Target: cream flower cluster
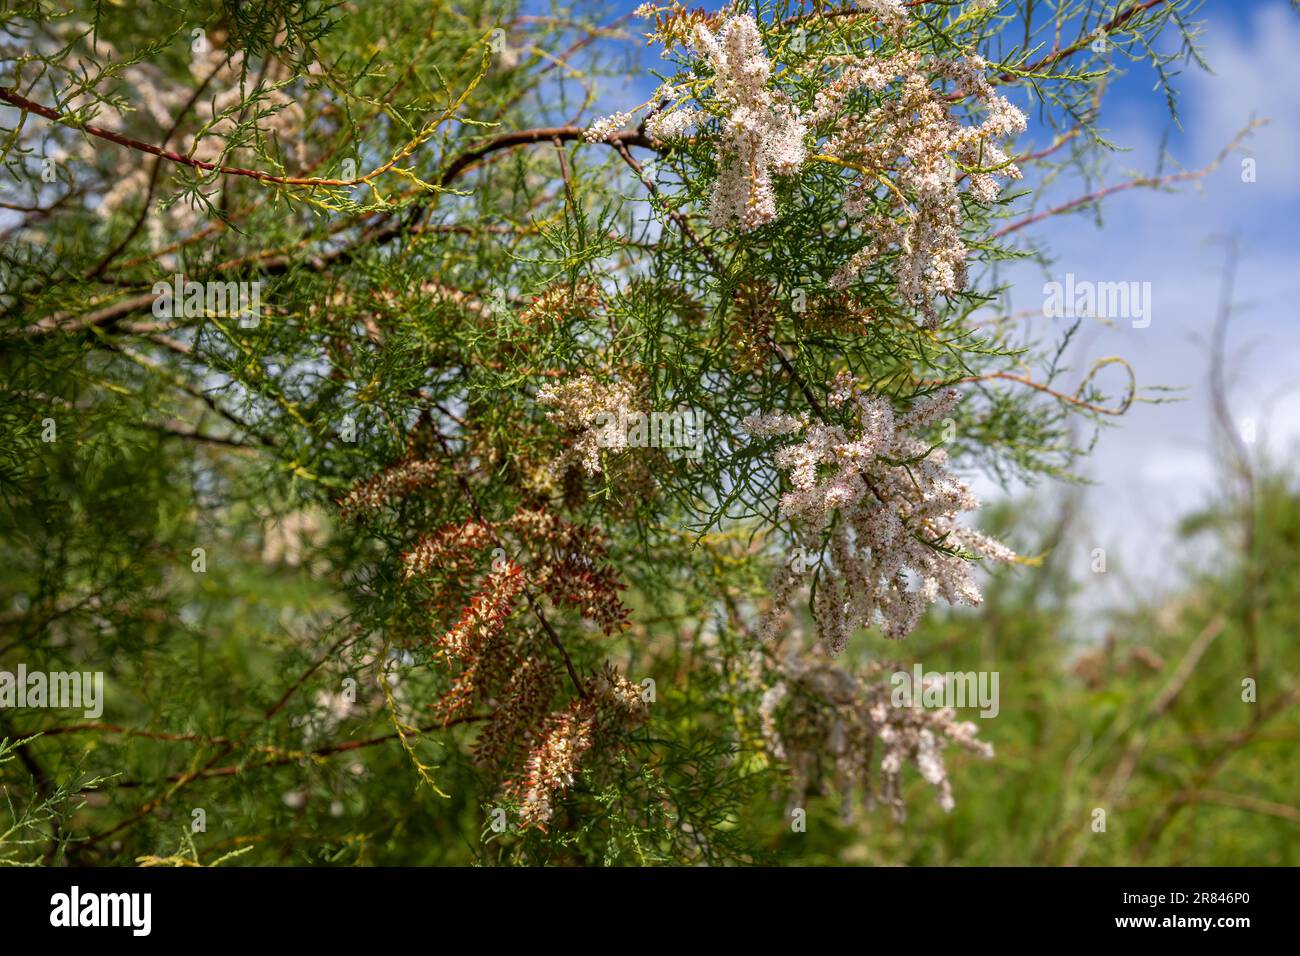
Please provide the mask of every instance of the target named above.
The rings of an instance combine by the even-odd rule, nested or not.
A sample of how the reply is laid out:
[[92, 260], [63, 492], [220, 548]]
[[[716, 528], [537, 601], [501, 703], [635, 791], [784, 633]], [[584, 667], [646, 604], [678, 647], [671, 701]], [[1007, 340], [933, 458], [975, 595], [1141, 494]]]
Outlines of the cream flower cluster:
[[[711, 222], [718, 227], [734, 226], [746, 232], [774, 220], [777, 215], [773, 176], [796, 174], [806, 161], [808, 124], [795, 104], [783, 92], [770, 87], [772, 64], [766, 54], [756, 20], [748, 15], [730, 16], [716, 34], [697, 22], [687, 44], [714, 72], [714, 104], [722, 110], [719, 169], [709, 208]], [[657, 112], [647, 120], [646, 131], [655, 140], [666, 140], [685, 135], [706, 116], [702, 111], [681, 107]], [[672, 98], [681, 88], [666, 85], [654, 99]]]
[[555, 813], [555, 801], [574, 785], [577, 774], [590, 763], [589, 752], [603, 742], [609, 757], [609, 744], [617, 745], [623, 735], [648, 719], [648, 707], [639, 689], [606, 663], [604, 670], [586, 682], [586, 696], [574, 699], [565, 709], [549, 714], [536, 732], [526, 733], [527, 752], [521, 774], [505, 782], [504, 793], [518, 804], [521, 826], [545, 830]]
[[628, 123], [631, 118], [630, 114], [623, 112], [618, 112], [599, 120], [583, 131], [583, 139], [590, 143], [601, 142], [607, 139], [620, 130]]
[[[861, 176], [849, 186], [845, 208], [870, 238], [863, 248], [838, 268], [831, 283], [846, 288], [866, 267], [890, 250], [898, 250], [892, 272], [901, 295], [924, 312], [931, 325], [937, 322], [934, 299], [965, 289], [967, 249], [960, 236], [963, 220], [961, 180], [966, 179], [966, 194], [981, 205], [995, 202], [1001, 190], [997, 177], [1016, 179], [1022, 174], [997, 143], [1025, 131], [1026, 116], [1005, 98], [996, 94], [985, 76], [988, 64], [977, 55], [959, 59], [922, 59], [911, 53], [849, 66], [818, 98], [814, 120], [831, 131], [825, 151], [860, 170]], [[972, 98], [986, 111], [983, 121], [973, 126], [960, 122], [943, 87], [932, 82], [931, 74], [951, 82], [963, 96]], [[901, 80], [899, 93], [864, 113], [854, 108], [850, 95], [861, 89], [881, 91], [895, 80]], [[889, 202], [883, 211], [876, 205], [875, 196], [884, 179]], [[969, 171], [962, 178], [957, 175], [958, 165]]]
[[721, 167], [710, 207], [710, 217], [715, 226], [726, 226], [738, 221], [742, 229], [750, 230], [777, 218], [772, 176], [797, 173], [805, 162], [807, 125], [796, 106], [778, 91], [769, 88], [772, 66], [764, 50], [756, 21], [747, 15], [729, 18], [717, 36], [698, 24], [693, 37], [695, 49], [707, 59], [715, 74], [714, 94], [727, 113], [722, 125]]
[[884, 673], [893, 666], [880, 662], [869, 666], [861, 678], [824, 660], [790, 658], [778, 669], [777, 681], [765, 690], [761, 712], [763, 737], [768, 753], [791, 767], [789, 807], [805, 805], [808, 796], [830, 781], [844, 797], [843, 815], [851, 813], [853, 793], [861, 792], [869, 809], [879, 800], [891, 808], [899, 822], [906, 818], [901, 771], [909, 762], [938, 792], [939, 804], [946, 813], [956, 806], [942, 751], [951, 744], [988, 759], [993, 756], [993, 746], [977, 738], [977, 725], [959, 720], [953, 708], [926, 709], [894, 706], [892, 688]]
[[[923, 313], [930, 325], [937, 323], [936, 299], [963, 291], [967, 281], [967, 246], [962, 242], [963, 196], [984, 206], [999, 199], [1002, 179], [1017, 179], [1022, 175], [1001, 144], [1026, 129], [1025, 114], [993, 90], [984, 58], [924, 56], [915, 51], [825, 55], [815, 61], [822, 85], [806, 113], [772, 83], [773, 65], [765, 51], [756, 19], [740, 13], [727, 18], [716, 33], [697, 20], [684, 45], [713, 71], [713, 100], [700, 100], [701, 110], [686, 105], [688, 84], [667, 82], [652, 101], [672, 101], [646, 119], [646, 132], [653, 140], [666, 141], [687, 135], [711, 114], [720, 114], [719, 170], [708, 208], [713, 225], [748, 231], [773, 221], [777, 215], [773, 176], [796, 174], [809, 160], [809, 144], [819, 142], [817, 158], [858, 171], [844, 194], [844, 208], [867, 242], [832, 274], [832, 286], [847, 288], [873, 263], [892, 253], [891, 273], [903, 298]], [[899, 0], [874, 0], [859, 5], [899, 44], [912, 22]], [[688, 15], [674, 4], [677, 15], [660, 24], [656, 35], [667, 47], [680, 40], [677, 23]], [[594, 126], [588, 136], [601, 138], [628, 117], [621, 114]], [[967, 108], [984, 117], [973, 125], [962, 118]]]
[[[947, 468], [947, 452], [913, 435], [945, 416], [959, 400], [956, 390], [943, 391], [924, 400], [899, 419], [888, 402], [878, 396], [858, 395], [839, 384], [831, 402], [852, 403], [857, 425], [852, 434], [838, 425], [774, 414], [747, 419], [743, 425], [752, 436], [802, 434], [802, 440], [777, 450], [773, 461], [793, 486], [781, 499], [781, 515], [794, 521], [803, 548], [820, 554], [823, 540], [829, 537], [829, 554], [821, 563], [813, 606], [820, 641], [830, 654], [840, 653], [854, 628], [878, 626], [886, 637], [900, 640], [914, 629], [927, 605], [941, 598], [952, 604], [977, 605], [982, 599], [970, 564], [959, 548], [992, 560], [1010, 561], [1015, 555], [1003, 545], [956, 522], [958, 513], [977, 509], [978, 501], [965, 484]], [[758, 626], [764, 640], [775, 636], [802, 581], [802, 569], [789, 562], [781, 565], [772, 583], [772, 606]]]
[[616, 452], [626, 447], [626, 434], [608, 426], [621, 410], [635, 409], [638, 398], [636, 390], [628, 381], [607, 382], [590, 375], [583, 375], [565, 382], [546, 386], [539, 390], [538, 401], [552, 410], [546, 412], [548, 420], [578, 433], [574, 444], [563, 452], [555, 467], [557, 474], [563, 476], [575, 462], [590, 476], [602, 472], [600, 452], [602, 446]]
[[677, 108], [677, 109], [657, 111], [646, 120], [646, 132], [655, 141], [664, 141], [687, 135], [704, 117], [700, 111], [689, 108]]

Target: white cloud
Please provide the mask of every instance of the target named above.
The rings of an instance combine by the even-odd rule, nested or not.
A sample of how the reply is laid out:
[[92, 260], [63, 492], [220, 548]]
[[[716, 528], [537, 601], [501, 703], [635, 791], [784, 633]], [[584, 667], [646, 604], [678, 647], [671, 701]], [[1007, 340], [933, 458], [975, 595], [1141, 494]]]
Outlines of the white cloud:
[[[1300, 198], [1300, 176], [1296, 176], [1296, 158], [1300, 153], [1300, 112], [1295, 101], [1300, 84], [1300, 17], [1282, 2], [1254, 7], [1245, 34], [1221, 20], [1211, 21], [1206, 37], [1206, 54], [1215, 75], [1189, 71], [1188, 102], [1194, 106], [1188, 126], [1199, 154], [1213, 154], [1254, 116], [1269, 119], [1269, 125], [1255, 132], [1245, 154], [1257, 160], [1256, 192], [1273, 197]], [[1234, 159], [1234, 173], [1240, 174], [1240, 157]]]

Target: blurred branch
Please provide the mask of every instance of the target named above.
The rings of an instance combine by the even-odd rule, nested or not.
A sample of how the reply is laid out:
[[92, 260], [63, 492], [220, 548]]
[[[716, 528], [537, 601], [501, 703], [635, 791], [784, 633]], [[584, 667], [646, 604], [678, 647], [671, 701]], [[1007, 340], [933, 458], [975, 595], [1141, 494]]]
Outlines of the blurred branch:
[[[1300, 683], [1295, 683], [1288, 691], [1267, 707], [1255, 705], [1259, 711], [1250, 725], [1239, 731], [1225, 742], [1195, 776], [1190, 786], [1185, 788], [1182, 793], [1203, 791], [1206, 786], [1223, 768], [1231, 757], [1254, 740], [1265, 724], [1300, 701]], [[1188, 802], [1175, 796], [1146, 829], [1135, 851], [1137, 861], [1144, 861], [1173, 821]]]
[[1260, 675], [1258, 620], [1261, 585], [1256, 548], [1257, 537], [1256, 516], [1256, 480], [1248, 449], [1230, 410], [1225, 374], [1227, 333], [1232, 314], [1232, 304], [1238, 252], [1236, 241], [1228, 238], [1218, 307], [1212, 339], [1210, 374], [1210, 391], [1219, 438], [1230, 450], [1229, 459], [1241, 490], [1232, 505], [1240, 510], [1240, 515], [1245, 583], [1240, 595], [1244, 628], [1246, 661], [1251, 677], [1258, 679]]

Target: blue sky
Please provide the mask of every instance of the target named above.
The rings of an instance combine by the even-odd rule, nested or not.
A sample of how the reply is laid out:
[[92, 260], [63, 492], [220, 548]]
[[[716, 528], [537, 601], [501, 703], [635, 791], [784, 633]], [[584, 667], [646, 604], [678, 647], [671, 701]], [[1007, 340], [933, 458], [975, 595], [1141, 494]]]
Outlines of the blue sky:
[[[1220, 290], [1225, 236], [1235, 240], [1239, 249], [1234, 315], [1228, 340], [1231, 404], [1235, 419], [1252, 419], [1259, 435], [1253, 449], [1288, 463], [1300, 442], [1300, 334], [1292, 314], [1300, 293], [1300, 186], [1296, 159], [1300, 152], [1300, 18], [1285, 0], [1212, 0], [1202, 8], [1204, 50], [1214, 75], [1190, 66], [1180, 79], [1182, 124], [1174, 127], [1147, 70], [1115, 81], [1107, 108], [1111, 139], [1132, 149], [1111, 159], [1110, 183], [1133, 171], [1151, 172], [1162, 147], [1185, 168], [1203, 168], [1253, 115], [1270, 121], [1216, 172], [1175, 194], [1134, 190], [1109, 199], [1102, 229], [1083, 217], [1046, 222], [1039, 231], [1055, 258], [1051, 272], [1105, 281], [1134, 280], [1152, 282], [1152, 321], [1148, 329], [1094, 327], [1080, 340], [1077, 364], [1115, 353], [1131, 361], [1141, 384], [1182, 387], [1182, 401], [1174, 405], [1138, 406], [1103, 436], [1086, 472], [1099, 484], [1089, 490], [1076, 548], [1082, 559], [1095, 547], [1106, 547], [1111, 572], [1095, 591], [1117, 599], [1122, 591], [1142, 595], [1175, 582], [1175, 566], [1214, 559], [1174, 540], [1177, 517], [1213, 497], [1221, 481], [1211, 429], [1208, 343]], [[1036, 308], [1042, 301], [1042, 272], [1026, 267], [1012, 273], [1016, 308]], [[1243, 157], [1256, 161], [1256, 182], [1242, 182]]]

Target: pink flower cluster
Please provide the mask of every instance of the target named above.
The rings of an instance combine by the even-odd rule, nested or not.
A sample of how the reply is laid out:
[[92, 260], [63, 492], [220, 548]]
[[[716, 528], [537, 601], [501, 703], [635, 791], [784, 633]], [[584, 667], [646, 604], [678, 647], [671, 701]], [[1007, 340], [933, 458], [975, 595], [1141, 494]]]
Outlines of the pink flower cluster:
[[[986, 77], [987, 63], [977, 55], [959, 59], [922, 58], [911, 52], [885, 58], [845, 58], [845, 71], [817, 97], [814, 124], [830, 133], [825, 151], [859, 170], [860, 176], [849, 186], [844, 209], [860, 220], [860, 228], [870, 241], [836, 271], [831, 284], [845, 288], [886, 251], [897, 250], [892, 270], [899, 293], [924, 313], [931, 324], [937, 322], [934, 299], [961, 291], [966, 285], [967, 249], [960, 235], [963, 223], [961, 180], [966, 179], [968, 197], [981, 204], [993, 203], [1001, 192], [997, 177], [1016, 179], [1022, 174], [997, 143], [1024, 131], [1027, 119], [1019, 109], [995, 92]], [[973, 126], [961, 122], [942, 80], [952, 83], [961, 101], [972, 99], [986, 111], [982, 122]], [[896, 80], [901, 80], [896, 96], [881, 97], [876, 107], [862, 112], [851, 94], [864, 89], [881, 93]], [[883, 185], [887, 202], [882, 210], [875, 196]]]
[[960, 720], [953, 708], [927, 709], [895, 706], [886, 672], [894, 666], [883, 662], [870, 665], [860, 677], [823, 660], [790, 657], [777, 669], [776, 682], [767, 687], [760, 710], [766, 752], [790, 766], [791, 780], [788, 801], [790, 808], [806, 804], [807, 796], [831, 782], [843, 796], [843, 816], [850, 816], [854, 792], [861, 793], [869, 809], [878, 801], [888, 805], [900, 823], [906, 817], [902, 775], [906, 764], [915, 766], [921, 777], [937, 789], [941, 809], [948, 813], [956, 805], [942, 751], [952, 744], [986, 759], [993, 756], [993, 746], [977, 738], [978, 728], [973, 722]]
[[[926, 606], [941, 597], [951, 604], [977, 605], [983, 599], [962, 548], [989, 559], [1009, 562], [1015, 554], [999, 543], [957, 523], [958, 513], [978, 508], [976, 496], [947, 468], [947, 453], [913, 434], [942, 419], [958, 402], [958, 392], [950, 389], [928, 397], [899, 419], [886, 399], [858, 394], [840, 384], [831, 399], [853, 404], [856, 427], [852, 434], [837, 425], [776, 415], [747, 419], [744, 426], [751, 435], [802, 434], [802, 440], [776, 451], [773, 463], [787, 475], [791, 488], [781, 499], [781, 514], [795, 523], [802, 548], [820, 554], [827, 539], [830, 552], [821, 563], [813, 610], [822, 644], [831, 655], [841, 652], [854, 628], [878, 626], [887, 638], [902, 639], [916, 626]], [[801, 569], [784, 562], [773, 580], [773, 606], [760, 623], [759, 632], [765, 639], [774, 636], [801, 582]]]
[[[1026, 115], [994, 90], [988, 78], [989, 65], [981, 56], [925, 56], [914, 50], [811, 55], [806, 63], [785, 63], [790, 75], [816, 75], [822, 84], [806, 112], [773, 82], [773, 70], [756, 19], [744, 13], [729, 16], [716, 33], [698, 19], [683, 39], [678, 28], [685, 11], [673, 3], [674, 17], [658, 22], [657, 36], [668, 48], [684, 39], [686, 49], [713, 71], [711, 99], [700, 94], [709, 85], [688, 73], [666, 82], [651, 102], [671, 101], [648, 116], [645, 129], [652, 139], [664, 141], [687, 135], [711, 117], [718, 117], [719, 170], [708, 209], [713, 225], [750, 231], [777, 218], [774, 176], [796, 174], [812, 159], [856, 171], [845, 187], [843, 209], [867, 241], [834, 271], [831, 284], [846, 289], [873, 263], [890, 255], [892, 277], [903, 299], [921, 311], [930, 325], [938, 323], [936, 300], [966, 288], [968, 250], [961, 237], [965, 218], [962, 199], [986, 206], [999, 199], [1001, 179], [1018, 179], [1021, 173], [1000, 144], [1026, 129]], [[859, 4], [889, 40], [889, 48], [902, 47], [912, 21], [899, 0], [873, 0]], [[601, 138], [628, 118], [621, 114], [593, 127], [592, 138]], [[973, 126], [964, 120], [966, 113], [983, 113]], [[686, 105], [693, 93], [699, 108]]]
[[564, 709], [550, 713], [536, 730], [526, 733], [527, 749], [521, 773], [506, 782], [504, 793], [518, 805], [521, 826], [545, 830], [555, 812], [554, 801], [572, 786], [594, 748], [615, 746], [624, 734], [638, 726], [648, 718], [648, 708], [639, 689], [607, 664], [604, 670], [586, 681], [585, 696], [572, 700]]

